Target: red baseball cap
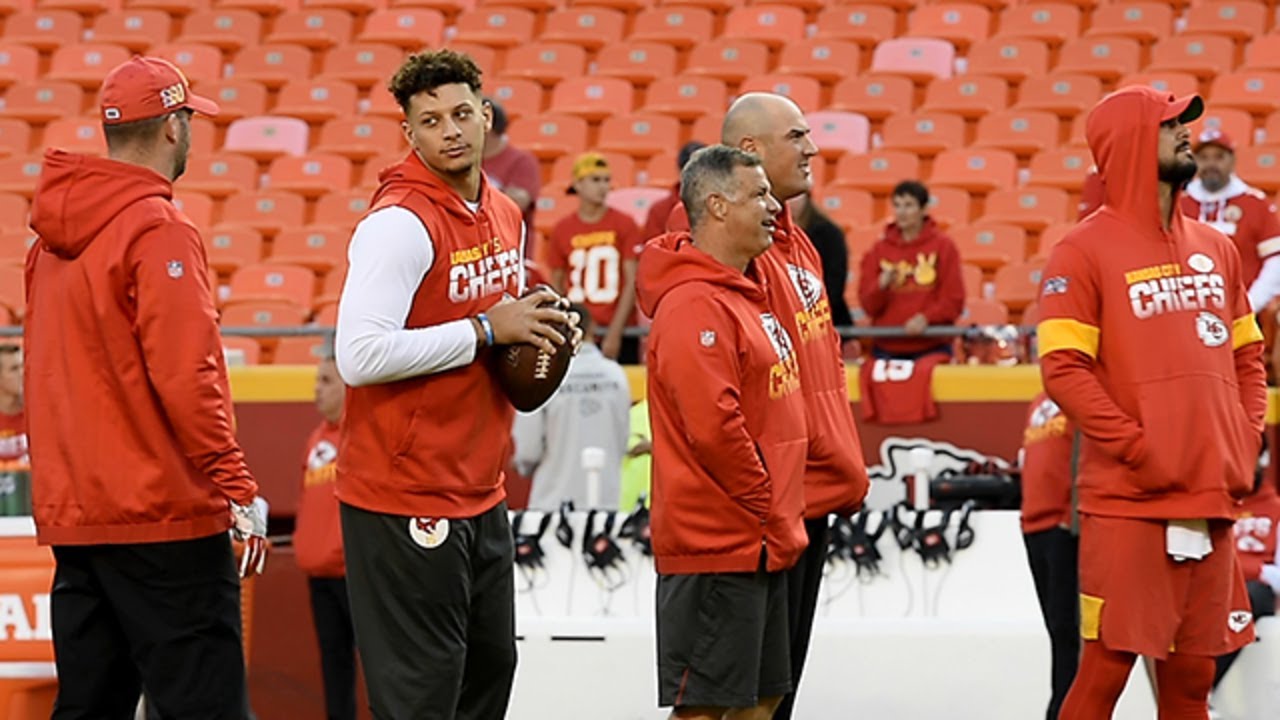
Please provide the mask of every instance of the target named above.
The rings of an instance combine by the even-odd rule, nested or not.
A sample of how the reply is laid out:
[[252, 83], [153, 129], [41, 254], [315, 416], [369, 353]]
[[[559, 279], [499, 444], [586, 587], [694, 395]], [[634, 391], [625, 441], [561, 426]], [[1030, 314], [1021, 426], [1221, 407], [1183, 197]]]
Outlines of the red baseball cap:
[[1235, 148], [1234, 143], [1230, 136], [1218, 128], [1206, 128], [1200, 133], [1195, 142], [1193, 150], [1197, 152], [1202, 148], [1208, 145], [1216, 145], [1229, 152], [1235, 153]]
[[1171, 94], [1167, 95], [1167, 106], [1161, 118], [1162, 122], [1176, 118], [1184, 125], [1188, 124], [1200, 117], [1204, 109], [1203, 100], [1197, 95], [1189, 95], [1178, 98]]
[[216, 116], [220, 109], [213, 100], [192, 94], [188, 81], [179, 68], [162, 58], [135, 56], [110, 71], [104, 80], [100, 96], [102, 120], [105, 125], [114, 125], [159, 117], [186, 107], [205, 116]]

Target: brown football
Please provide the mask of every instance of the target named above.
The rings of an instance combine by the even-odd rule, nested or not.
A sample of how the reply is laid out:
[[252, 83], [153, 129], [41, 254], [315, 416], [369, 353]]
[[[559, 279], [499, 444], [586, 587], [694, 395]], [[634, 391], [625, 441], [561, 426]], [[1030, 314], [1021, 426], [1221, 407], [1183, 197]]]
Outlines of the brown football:
[[543, 405], [556, 391], [565, 377], [573, 354], [570, 329], [567, 323], [553, 326], [567, 341], [558, 347], [554, 353], [547, 353], [528, 343], [499, 346], [494, 347], [493, 365], [494, 373], [500, 386], [514, 407], [523, 412], [529, 412]]

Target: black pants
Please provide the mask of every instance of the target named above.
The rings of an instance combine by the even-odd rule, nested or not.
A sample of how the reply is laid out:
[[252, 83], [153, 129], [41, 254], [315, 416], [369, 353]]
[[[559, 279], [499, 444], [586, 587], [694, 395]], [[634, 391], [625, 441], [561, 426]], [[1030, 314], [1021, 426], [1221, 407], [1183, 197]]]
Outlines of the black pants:
[[792, 691], [785, 696], [774, 715], [774, 720], [787, 720], [791, 717], [812, 635], [813, 624], [815, 619], [828, 543], [829, 517], [805, 520], [809, 544], [797, 563], [788, 573], [790, 649]]
[[505, 502], [475, 518], [457, 519], [414, 518], [374, 513], [343, 504], [341, 514], [352, 619], [373, 715], [379, 720], [502, 720], [508, 706], [516, 664], [514, 600], [513, 541]]
[[313, 578], [309, 579], [310, 599], [319, 647], [325, 699], [327, 720], [354, 720], [356, 716], [355, 669], [355, 639], [345, 578]]
[[1050, 637], [1051, 649], [1051, 699], [1045, 715], [1047, 720], [1056, 720], [1063, 701], [1075, 677], [1078, 668], [1080, 651], [1078, 565], [1078, 538], [1064, 528], [1056, 527], [1051, 529], [1024, 535], [1024, 541], [1042, 615]]
[[143, 689], [159, 718], [224, 720], [248, 717], [244, 655], [241, 640], [240, 587], [228, 534], [223, 533], [194, 540], [122, 545], [62, 546], [53, 548], [56, 565], [51, 598], [54, 649], [59, 682], [52, 719], [132, 720]]
[[[1270, 586], [1259, 580], [1250, 580], [1246, 584], [1254, 619], [1271, 616], [1275, 614], [1276, 595]], [[1241, 650], [1237, 650], [1217, 658], [1213, 686], [1216, 687], [1238, 657]]]

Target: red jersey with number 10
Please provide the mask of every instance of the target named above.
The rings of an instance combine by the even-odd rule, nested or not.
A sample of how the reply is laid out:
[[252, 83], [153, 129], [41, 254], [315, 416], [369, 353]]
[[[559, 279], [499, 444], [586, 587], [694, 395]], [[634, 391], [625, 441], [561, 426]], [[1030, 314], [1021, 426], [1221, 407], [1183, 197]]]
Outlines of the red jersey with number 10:
[[[549, 268], [566, 272], [566, 295], [571, 302], [580, 303], [588, 308], [596, 325], [605, 326], [611, 323], [624, 282], [623, 265], [637, 257], [643, 243], [638, 227], [629, 216], [609, 207], [600, 221], [591, 223], [585, 222], [575, 213], [564, 218], [555, 225], [549, 237]], [[634, 314], [627, 322], [634, 325]]]

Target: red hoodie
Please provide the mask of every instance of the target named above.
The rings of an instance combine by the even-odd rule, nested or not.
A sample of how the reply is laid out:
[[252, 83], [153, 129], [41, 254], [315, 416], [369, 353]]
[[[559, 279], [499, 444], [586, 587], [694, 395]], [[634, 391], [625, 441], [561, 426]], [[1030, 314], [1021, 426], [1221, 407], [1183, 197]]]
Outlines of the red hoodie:
[[1234, 245], [1222, 234], [1175, 211], [1168, 230], [1163, 230], [1158, 202], [1157, 149], [1159, 126], [1174, 97], [1147, 87], [1127, 87], [1104, 98], [1090, 113], [1086, 131], [1104, 185], [1105, 203], [1074, 228], [1054, 248], [1044, 273], [1040, 301], [1039, 349], [1045, 389], [1084, 435], [1078, 479], [1081, 512], [1099, 515], [1161, 519], [1234, 518], [1234, 499], [1250, 492], [1267, 401], [1260, 332], [1247, 300]]
[[229, 529], [228, 499], [247, 505], [258, 491], [233, 433], [233, 411], [203, 245], [195, 226], [172, 204], [172, 183], [152, 170], [112, 160], [49, 150], [33, 203], [31, 224], [39, 238], [27, 257], [26, 374], [25, 391], [33, 485], [33, 506], [39, 542], [58, 545], [171, 541], [208, 536]]
[[769, 572], [791, 568], [805, 548], [803, 477], [807, 440], [804, 403], [794, 343], [768, 306], [767, 286], [754, 261], [744, 275], [694, 247], [687, 233], [673, 233], [651, 240], [640, 257], [636, 290], [642, 310], [653, 319], [647, 357], [653, 448], [652, 538], [657, 570], [663, 574], [750, 572], [757, 568], [763, 543]]
[[[884, 236], [863, 255], [861, 263], [859, 296], [861, 305], [876, 327], [899, 327], [916, 314], [924, 313], [930, 325], [950, 325], [959, 318], [964, 308], [965, 292], [958, 249], [953, 241], [941, 231], [932, 218], [926, 217], [919, 235], [912, 241], [904, 240], [896, 223], [887, 224]], [[921, 337], [917, 338], [876, 338], [873, 347], [893, 355], [914, 355], [949, 344], [944, 338]], [[901, 280], [887, 288], [879, 288], [880, 273], [887, 267], [898, 267]]]
[[1263, 565], [1274, 564], [1276, 557], [1277, 529], [1280, 524], [1280, 500], [1273, 482], [1267, 479], [1259, 490], [1243, 500], [1237, 511], [1235, 524], [1233, 530], [1237, 555], [1245, 581], [1260, 581]]
[[325, 420], [314, 429], [307, 442], [293, 541], [298, 567], [311, 577], [340, 578], [345, 575], [344, 551], [342, 542], [339, 505], [335, 492], [337, 450], [340, 440], [339, 425]]
[[1023, 439], [1021, 522], [1023, 533], [1028, 534], [1070, 525], [1072, 494], [1071, 459], [1075, 430], [1057, 405], [1043, 393], [1039, 393], [1029, 405]]

